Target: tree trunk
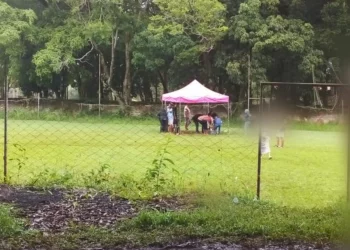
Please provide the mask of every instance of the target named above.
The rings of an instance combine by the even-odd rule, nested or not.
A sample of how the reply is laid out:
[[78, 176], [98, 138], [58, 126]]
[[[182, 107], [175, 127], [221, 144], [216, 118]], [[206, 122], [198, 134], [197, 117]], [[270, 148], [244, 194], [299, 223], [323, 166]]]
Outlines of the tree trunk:
[[69, 98], [68, 94], [67, 90], [68, 92], [68, 71], [65, 69], [64, 68], [61, 72], [61, 82], [62, 96], [64, 99], [68, 99]]
[[251, 69], [252, 69], [251, 63], [252, 65], [253, 56], [253, 52], [252, 48], [249, 49], [248, 62], [248, 84], [247, 91], [249, 91], [249, 93], [248, 98], [249, 98], [248, 102], [248, 107], [251, 107], [252, 105], [252, 101], [251, 99], [253, 95], [252, 92], [252, 73]]
[[158, 75], [163, 87], [163, 91], [164, 93], [168, 93], [169, 91], [168, 86], [168, 82], [166, 70], [165, 69], [163, 75], [162, 72], [158, 71]]
[[125, 74], [123, 84], [123, 96], [124, 102], [126, 105], [130, 105], [131, 101], [131, 56], [131, 35], [128, 31], [126, 34], [125, 41], [125, 65], [126, 63]]
[[154, 87], [155, 87], [155, 102], [159, 101], [158, 100], [158, 83], [156, 83]]
[[238, 102], [240, 103], [244, 103], [246, 97], [247, 87], [245, 84], [240, 84], [239, 87], [239, 98]]
[[224, 83], [224, 78], [223, 76], [219, 76], [218, 79], [218, 87], [217, 85], [218, 91], [219, 93], [223, 93], [224, 91], [224, 85], [223, 87]]
[[152, 94], [151, 89], [149, 78], [150, 77], [145, 77], [143, 80], [143, 93], [145, 98], [145, 102], [148, 104], [153, 102], [153, 98]]
[[215, 84], [212, 79], [212, 66], [210, 60], [210, 56], [209, 52], [205, 52], [203, 55], [203, 60], [205, 71], [206, 83], [208, 87], [213, 88], [213, 84], [214, 86]]
[[119, 105], [124, 106], [124, 102], [122, 98], [120, 96], [117, 90], [112, 87], [112, 84], [114, 76], [114, 68], [116, 56], [115, 57], [116, 51], [117, 43], [119, 39], [119, 31], [118, 29], [112, 34], [111, 43], [111, 62], [109, 66], [109, 68], [107, 64], [103, 54], [101, 50], [100, 50], [95, 42], [91, 41], [95, 48], [99, 53], [100, 57], [101, 68], [102, 80], [104, 90], [110, 93], [112, 92], [115, 98]]
[[49, 93], [48, 89], [44, 89], [43, 92], [43, 98], [48, 98], [49, 97]]
[[322, 87], [321, 92], [320, 92], [323, 105], [324, 105], [324, 108], [327, 108], [328, 106], [328, 96], [327, 87]]

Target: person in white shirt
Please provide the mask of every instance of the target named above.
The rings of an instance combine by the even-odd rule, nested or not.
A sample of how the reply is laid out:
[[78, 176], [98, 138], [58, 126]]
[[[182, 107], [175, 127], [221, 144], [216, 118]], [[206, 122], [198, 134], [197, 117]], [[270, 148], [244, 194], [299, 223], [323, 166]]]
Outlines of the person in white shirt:
[[190, 125], [191, 121], [191, 111], [188, 106], [189, 105], [185, 105], [184, 110], [185, 125], [185, 129], [188, 130], [188, 126]]
[[170, 103], [167, 108], [167, 112], [168, 124], [168, 132], [172, 133], [174, 130], [174, 114], [173, 105], [174, 104]]
[[270, 137], [265, 133], [267, 132], [263, 132], [261, 138], [261, 156], [268, 155], [269, 159], [272, 159], [270, 145]]

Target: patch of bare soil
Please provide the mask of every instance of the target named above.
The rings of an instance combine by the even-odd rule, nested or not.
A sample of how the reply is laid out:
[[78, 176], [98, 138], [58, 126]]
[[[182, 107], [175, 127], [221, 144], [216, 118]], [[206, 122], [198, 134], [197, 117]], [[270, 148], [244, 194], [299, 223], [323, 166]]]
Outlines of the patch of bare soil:
[[185, 250], [329, 250], [334, 249], [328, 246], [321, 246], [301, 244], [295, 244], [285, 243], [273, 245], [274, 244], [264, 244], [256, 242], [252, 243], [252, 242], [249, 243], [245, 242], [239, 245], [238, 244], [220, 243], [209, 243], [199, 241], [195, 242], [189, 242], [177, 245], [171, 245], [163, 247], [153, 247], [143, 248], [139, 250], [180, 250], [178, 249]]
[[56, 189], [43, 191], [39, 189], [29, 188], [10, 187], [3, 185], [0, 188], [0, 202], [10, 204], [18, 209], [19, 215], [29, 219], [28, 228], [35, 229], [45, 232], [61, 232], [66, 230], [75, 225], [98, 226], [104, 228], [110, 228], [120, 221], [131, 218], [137, 215], [141, 210], [150, 209], [161, 211], [173, 211], [180, 210], [185, 208], [185, 203], [177, 199], [160, 199], [149, 201], [138, 201], [134, 202], [118, 197], [113, 196], [93, 190], [70, 190]]
[[[61, 189], [43, 190], [31, 188], [11, 187], [0, 185], [0, 203], [7, 203], [17, 208], [20, 216], [28, 219], [28, 228], [39, 230], [47, 234], [63, 233], [66, 230], [76, 225], [96, 226], [104, 228], [111, 228], [119, 222], [137, 216], [142, 210], [175, 211], [183, 210], [190, 208], [183, 199], [156, 199], [149, 201], [132, 201], [91, 190], [65, 190]], [[314, 245], [285, 243], [272, 245], [254, 240], [249, 240], [235, 244], [202, 241], [191, 241], [179, 244], [171, 244], [163, 246], [151, 246], [143, 248], [139, 248], [139, 250], [243, 250], [253, 249], [260, 250], [280, 250], [284, 249], [297, 250], [319, 250], [323, 249], [328, 250], [333, 248], [326, 246], [318, 246]], [[85, 246], [79, 249], [100, 250], [108, 250], [105, 248]], [[19, 249], [52, 249], [50, 248], [33, 248], [22, 246], [24, 247]], [[114, 249], [126, 250], [129, 248], [115, 248]], [[3, 246], [0, 241], [0, 249]]]

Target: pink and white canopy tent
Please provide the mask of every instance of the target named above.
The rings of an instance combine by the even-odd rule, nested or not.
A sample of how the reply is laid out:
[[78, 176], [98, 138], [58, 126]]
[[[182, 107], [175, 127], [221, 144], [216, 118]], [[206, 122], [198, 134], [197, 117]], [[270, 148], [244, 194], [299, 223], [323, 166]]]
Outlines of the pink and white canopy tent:
[[[202, 85], [201, 83], [195, 80], [189, 84], [181, 89], [173, 92], [167, 93], [162, 95], [162, 102], [167, 103], [180, 103], [180, 113], [181, 111], [181, 103], [192, 104], [203, 103], [207, 103], [209, 108], [209, 104], [214, 103], [227, 103], [228, 107], [227, 109], [228, 113], [228, 120], [229, 118], [229, 107], [230, 109], [229, 100], [229, 96], [218, 93], [211, 90]], [[181, 113], [180, 115], [180, 124], [181, 122]], [[228, 124], [229, 126], [229, 121]]]
[[195, 80], [183, 88], [173, 92], [165, 94], [163, 94], [162, 99], [163, 102], [184, 103], [190, 104], [201, 103], [229, 103], [229, 97], [225, 95], [220, 94], [209, 89], [204, 86], [196, 80]]

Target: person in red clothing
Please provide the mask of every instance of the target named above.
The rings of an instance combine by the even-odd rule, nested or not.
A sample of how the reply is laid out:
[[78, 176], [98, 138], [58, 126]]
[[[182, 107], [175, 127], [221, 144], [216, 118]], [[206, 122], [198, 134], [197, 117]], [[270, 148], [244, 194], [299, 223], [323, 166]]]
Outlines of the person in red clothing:
[[208, 134], [209, 129], [212, 125], [213, 126], [214, 119], [213, 118], [211, 115], [203, 115], [199, 117], [198, 118], [199, 123], [202, 125], [202, 130], [204, 134]]

